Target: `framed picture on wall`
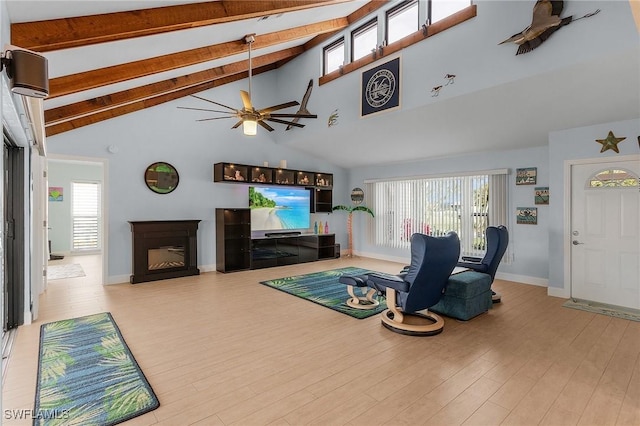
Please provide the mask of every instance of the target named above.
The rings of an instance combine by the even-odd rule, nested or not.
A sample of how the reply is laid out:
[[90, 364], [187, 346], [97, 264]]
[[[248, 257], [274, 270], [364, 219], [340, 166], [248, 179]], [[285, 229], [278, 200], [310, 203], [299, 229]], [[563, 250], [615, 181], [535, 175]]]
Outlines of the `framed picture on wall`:
[[392, 60], [363, 72], [361, 82], [361, 117], [384, 111], [394, 110], [400, 106], [400, 57]]
[[528, 224], [537, 225], [537, 207], [517, 207], [517, 224]]
[[537, 167], [531, 167], [529, 168], [520, 168], [516, 169], [516, 185], [531, 185], [537, 183]]
[[549, 187], [535, 187], [535, 191], [534, 202], [537, 205], [548, 205], [549, 203]]

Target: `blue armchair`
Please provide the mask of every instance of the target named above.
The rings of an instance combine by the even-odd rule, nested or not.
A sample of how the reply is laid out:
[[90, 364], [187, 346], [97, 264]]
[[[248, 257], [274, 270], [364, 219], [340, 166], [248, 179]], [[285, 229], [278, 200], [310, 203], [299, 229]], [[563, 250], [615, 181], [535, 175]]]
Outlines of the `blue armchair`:
[[439, 301], [449, 278], [458, 260], [460, 253], [460, 242], [458, 236], [454, 231], [442, 237], [433, 237], [422, 234], [413, 234], [411, 238], [411, 263], [406, 271], [398, 275], [371, 273], [366, 275], [366, 285], [386, 295], [388, 309], [381, 313], [383, 326], [391, 330], [402, 334], [423, 336], [439, 334], [444, 326], [444, 321], [440, 316], [426, 310]]
[[[493, 282], [497, 269], [503, 256], [506, 251], [509, 240], [508, 229], [504, 226], [488, 226], [485, 231], [487, 248], [484, 258], [470, 257], [462, 257], [462, 261], [458, 262], [457, 266], [469, 268], [475, 271], [487, 274], [491, 276], [491, 282]], [[492, 290], [492, 299], [495, 304], [501, 301], [501, 295]]]

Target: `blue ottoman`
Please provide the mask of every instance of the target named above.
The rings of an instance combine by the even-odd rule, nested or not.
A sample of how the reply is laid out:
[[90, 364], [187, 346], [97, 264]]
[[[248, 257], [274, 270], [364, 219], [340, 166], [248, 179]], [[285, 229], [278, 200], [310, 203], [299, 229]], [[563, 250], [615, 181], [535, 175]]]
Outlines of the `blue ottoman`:
[[478, 315], [487, 311], [492, 307], [491, 279], [490, 275], [473, 271], [468, 271], [453, 275], [449, 278], [442, 299], [428, 310], [454, 318], [466, 321]]

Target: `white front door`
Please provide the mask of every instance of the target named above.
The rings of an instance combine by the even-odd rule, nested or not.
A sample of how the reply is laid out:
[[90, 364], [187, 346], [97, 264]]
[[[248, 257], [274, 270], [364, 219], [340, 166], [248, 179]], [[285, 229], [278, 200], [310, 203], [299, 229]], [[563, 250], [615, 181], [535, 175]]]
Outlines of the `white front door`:
[[640, 161], [623, 161], [573, 165], [571, 172], [571, 297], [591, 301], [636, 309], [640, 309], [640, 191], [638, 181], [640, 170]]

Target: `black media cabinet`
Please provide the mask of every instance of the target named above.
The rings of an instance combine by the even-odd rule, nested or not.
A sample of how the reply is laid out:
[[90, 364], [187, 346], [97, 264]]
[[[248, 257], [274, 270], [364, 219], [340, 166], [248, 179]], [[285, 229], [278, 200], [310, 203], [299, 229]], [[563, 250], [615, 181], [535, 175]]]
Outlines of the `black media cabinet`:
[[220, 272], [228, 272], [252, 269], [256, 269], [329, 259], [337, 257], [335, 239], [335, 234], [312, 234], [290, 235], [251, 238], [250, 225], [250, 209], [231, 209], [217, 208], [216, 213], [216, 269]]

